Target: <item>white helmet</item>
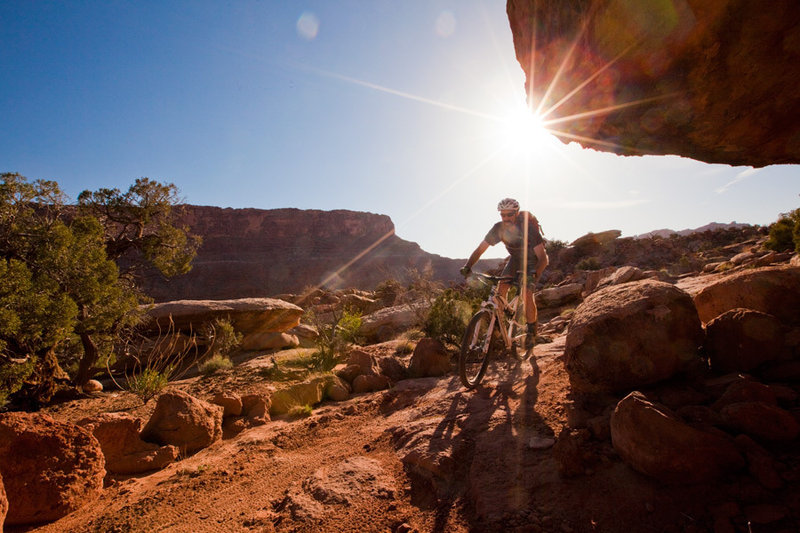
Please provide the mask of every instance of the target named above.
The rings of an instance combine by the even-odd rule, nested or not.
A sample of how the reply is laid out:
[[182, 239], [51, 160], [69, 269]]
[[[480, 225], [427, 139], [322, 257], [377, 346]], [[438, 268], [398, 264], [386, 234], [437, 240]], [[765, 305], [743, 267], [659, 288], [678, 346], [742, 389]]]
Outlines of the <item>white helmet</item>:
[[509, 210], [518, 211], [520, 207], [519, 203], [515, 199], [509, 198], [504, 198], [498, 203], [497, 208], [498, 211], [504, 211]]

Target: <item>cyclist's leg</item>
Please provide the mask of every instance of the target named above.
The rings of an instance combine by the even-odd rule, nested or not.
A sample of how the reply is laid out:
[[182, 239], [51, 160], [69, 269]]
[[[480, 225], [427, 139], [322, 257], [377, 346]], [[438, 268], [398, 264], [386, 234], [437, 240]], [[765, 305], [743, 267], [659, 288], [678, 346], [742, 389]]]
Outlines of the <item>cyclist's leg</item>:
[[535, 287], [533, 281], [535, 278], [536, 266], [536, 262], [534, 261], [527, 265], [527, 273], [522, 281], [524, 296], [524, 305], [526, 321], [526, 337], [525, 342], [526, 348], [531, 349], [535, 343], [537, 334], [537, 328], [538, 310], [535, 302], [534, 293]]

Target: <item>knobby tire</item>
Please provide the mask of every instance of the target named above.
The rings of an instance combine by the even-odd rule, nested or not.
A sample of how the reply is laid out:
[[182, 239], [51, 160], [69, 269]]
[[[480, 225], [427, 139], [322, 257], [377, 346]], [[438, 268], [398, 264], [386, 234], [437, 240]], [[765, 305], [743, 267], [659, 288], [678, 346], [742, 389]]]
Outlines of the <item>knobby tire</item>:
[[489, 327], [492, 317], [491, 311], [481, 310], [473, 316], [468, 325], [462, 341], [459, 359], [459, 373], [463, 385], [468, 388], [473, 388], [479, 384], [485, 373], [491, 355], [495, 348], [495, 343], [491, 341], [491, 336], [496, 325], [495, 323], [490, 331]]
[[514, 321], [511, 327], [511, 331], [512, 347], [511, 352], [515, 359], [522, 362], [528, 359], [533, 349], [525, 349], [525, 338], [527, 331], [526, 325], [521, 325], [516, 321]]

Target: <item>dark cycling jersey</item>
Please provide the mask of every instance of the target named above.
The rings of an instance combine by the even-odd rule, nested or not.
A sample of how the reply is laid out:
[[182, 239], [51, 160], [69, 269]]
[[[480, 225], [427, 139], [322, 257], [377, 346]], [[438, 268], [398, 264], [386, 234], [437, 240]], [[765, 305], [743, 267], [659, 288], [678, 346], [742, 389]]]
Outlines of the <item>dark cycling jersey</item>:
[[535, 258], [534, 248], [538, 245], [543, 243], [543, 241], [536, 218], [525, 211], [521, 211], [518, 215], [515, 223], [506, 229], [502, 221], [495, 224], [486, 235], [484, 239], [489, 245], [494, 245], [502, 241], [505, 245], [508, 252], [512, 257], [522, 257], [524, 246], [524, 224], [527, 220], [528, 228], [527, 236], [528, 252], [528, 257]]

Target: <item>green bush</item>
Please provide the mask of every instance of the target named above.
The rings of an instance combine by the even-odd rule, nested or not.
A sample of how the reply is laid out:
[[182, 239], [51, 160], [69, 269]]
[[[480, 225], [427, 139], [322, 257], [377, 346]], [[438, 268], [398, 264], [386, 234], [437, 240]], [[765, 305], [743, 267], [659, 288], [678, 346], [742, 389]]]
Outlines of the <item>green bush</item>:
[[312, 415], [313, 411], [312, 406], [306, 404], [301, 406], [294, 406], [289, 409], [288, 416], [291, 418], [306, 418]]
[[209, 376], [221, 370], [227, 370], [233, 367], [233, 363], [228, 357], [218, 354], [214, 354], [213, 356], [202, 363], [198, 367], [201, 374], [205, 376]]
[[23, 362], [9, 361], [4, 361], [0, 357], [0, 409], [6, 405], [9, 396], [19, 390], [25, 381], [34, 371], [36, 358], [30, 357]]
[[781, 252], [786, 251], [792, 251], [800, 252], [800, 209], [796, 209], [787, 213], [783, 213], [777, 221], [769, 226], [769, 235], [768, 239], [765, 243], [765, 247], [769, 249]]
[[556, 257], [559, 251], [567, 247], [568, 245], [565, 241], [557, 240], [550, 240], [548, 239], [545, 244], [545, 249], [548, 255], [552, 257]]
[[405, 289], [396, 279], [390, 278], [378, 284], [373, 292], [374, 298], [380, 301], [383, 306], [393, 306], [403, 293]]
[[467, 293], [459, 291], [453, 288], [448, 288], [441, 292], [435, 299], [423, 324], [422, 330], [426, 335], [440, 340], [445, 343], [458, 344], [477, 305], [477, 301]]
[[579, 261], [576, 265], [576, 269], [581, 270], [598, 270], [602, 267], [596, 257], [585, 257]]
[[313, 316], [309, 317], [316, 322], [319, 334], [315, 341], [317, 349], [311, 357], [310, 366], [312, 370], [328, 371], [334, 368], [344, 356], [351, 345], [357, 341], [359, 331], [362, 323], [361, 314], [357, 311], [344, 310], [339, 314], [334, 314], [334, 321], [329, 324], [320, 324]]
[[168, 384], [170, 375], [173, 370], [170, 366], [162, 371], [157, 370], [153, 368], [145, 368], [142, 372], [127, 376], [127, 386], [128, 390], [140, 398], [145, 404], [165, 388]]
[[211, 340], [210, 352], [216, 355], [228, 355], [234, 352], [240, 347], [243, 337], [241, 333], [236, 332], [230, 321], [226, 319], [218, 318], [206, 327], [206, 337]]

